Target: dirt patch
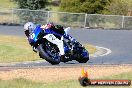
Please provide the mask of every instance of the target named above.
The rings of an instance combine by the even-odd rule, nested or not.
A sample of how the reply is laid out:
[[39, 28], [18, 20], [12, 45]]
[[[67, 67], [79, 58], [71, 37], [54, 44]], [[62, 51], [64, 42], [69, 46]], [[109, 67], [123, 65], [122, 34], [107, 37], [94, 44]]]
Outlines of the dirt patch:
[[79, 75], [80, 77], [81, 75], [82, 68], [84, 68], [87, 72], [88, 70], [89, 77], [92, 78], [98, 78], [106, 76], [114, 75], [126, 72], [128, 72], [132, 71], [132, 66], [130, 65], [124, 65], [118, 66], [120, 65], [112, 66], [105, 66], [99, 65], [101, 66], [97, 65], [99, 66], [92, 66], [82, 67], [66, 68], [40, 68], [24, 69], [19, 69], [8, 71], [0, 71], [0, 79], [3, 80], [8, 80], [16, 78], [23, 78], [28, 79], [39, 82], [41, 81], [42, 82], [48, 82], [59, 81], [73, 79], [78, 79]]

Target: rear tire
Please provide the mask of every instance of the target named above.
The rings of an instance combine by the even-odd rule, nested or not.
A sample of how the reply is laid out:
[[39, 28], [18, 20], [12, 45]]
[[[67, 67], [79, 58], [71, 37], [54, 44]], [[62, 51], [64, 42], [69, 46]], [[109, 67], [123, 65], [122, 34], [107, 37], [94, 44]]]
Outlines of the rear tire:
[[59, 60], [55, 60], [46, 53], [45, 49], [43, 49], [43, 45], [41, 43], [38, 47], [39, 52], [39, 56], [47, 61], [53, 65], [55, 65], [60, 63], [60, 58], [59, 56]]

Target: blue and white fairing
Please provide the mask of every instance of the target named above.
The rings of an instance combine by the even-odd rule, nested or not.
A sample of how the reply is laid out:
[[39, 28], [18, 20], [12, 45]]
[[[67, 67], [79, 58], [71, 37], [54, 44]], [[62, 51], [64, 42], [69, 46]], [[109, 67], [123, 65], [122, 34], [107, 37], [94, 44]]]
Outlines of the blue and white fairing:
[[29, 41], [34, 43], [35, 42], [38, 40], [38, 36], [40, 32], [44, 31], [45, 34], [52, 34], [60, 36], [63, 36], [49, 29], [43, 30], [41, 27], [41, 25], [39, 25], [37, 26], [36, 27], [32, 33], [29, 38]]
[[30, 36], [29, 38], [29, 42], [35, 43], [38, 39], [37, 38], [37, 37], [42, 30], [43, 29], [39, 27], [41, 27], [41, 25], [38, 25], [34, 30]]
[[36, 26], [36, 27], [32, 33], [29, 38], [29, 42], [32, 43], [30, 42], [34, 43], [38, 40], [38, 36], [40, 33], [40, 32], [44, 31], [45, 34], [51, 34], [56, 35], [62, 37], [62, 36], [67, 39], [71, 39], [72, 37], [65, 32], [64, 35], [59, 34], [55, 32], [49, 28], [50, 29], [43, 30], [41, 27], [41, 25], [40, 25]]

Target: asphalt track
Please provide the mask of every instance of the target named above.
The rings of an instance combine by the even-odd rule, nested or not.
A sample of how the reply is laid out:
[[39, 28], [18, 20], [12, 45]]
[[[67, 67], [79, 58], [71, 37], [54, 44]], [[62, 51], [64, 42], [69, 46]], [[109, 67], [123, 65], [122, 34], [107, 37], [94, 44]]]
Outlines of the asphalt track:
[[[77, 28], [75, 29], [71, 29], [70, 34], [75, 38], [82, 43], [87, 43], [103, 47], [110, 48], [108, 49], [112, 50], [112, 53], [108, 55], [100, 57], [91, 57], [88, 63], [82, 64], [80, 64], [75, 61], [70, 62], [65, 64], [64, 63], [60, 63], [59, 66], [71, 66], [82, 65], [86, 65], [105, 64], [132, 64], [132, 34], [132, 30], [110, 30], [92, 29], [81, 29]], [[13, 35], [20, 36], [24, 36], [23, 27], [21, 26], [0, 26], [0, 34]], [[41, 61], [38, 61], [34, 62], [30, 62], [20, 63], [12, 64], [12, 66], [25, 67], [42, 66], [52, 66], [47, 62]]]

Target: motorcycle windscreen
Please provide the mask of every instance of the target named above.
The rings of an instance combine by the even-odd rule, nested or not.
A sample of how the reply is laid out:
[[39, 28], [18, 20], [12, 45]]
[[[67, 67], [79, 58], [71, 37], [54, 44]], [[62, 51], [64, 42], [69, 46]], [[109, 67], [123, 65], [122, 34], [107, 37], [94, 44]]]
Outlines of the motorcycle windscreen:
[[38, 25], [30, 36], [30, 41], [35, 42], [38, 40], [38, 36], [39, 34], [42, 30], [42, 29], [41, 27], [40, 29], [41, 25]]

